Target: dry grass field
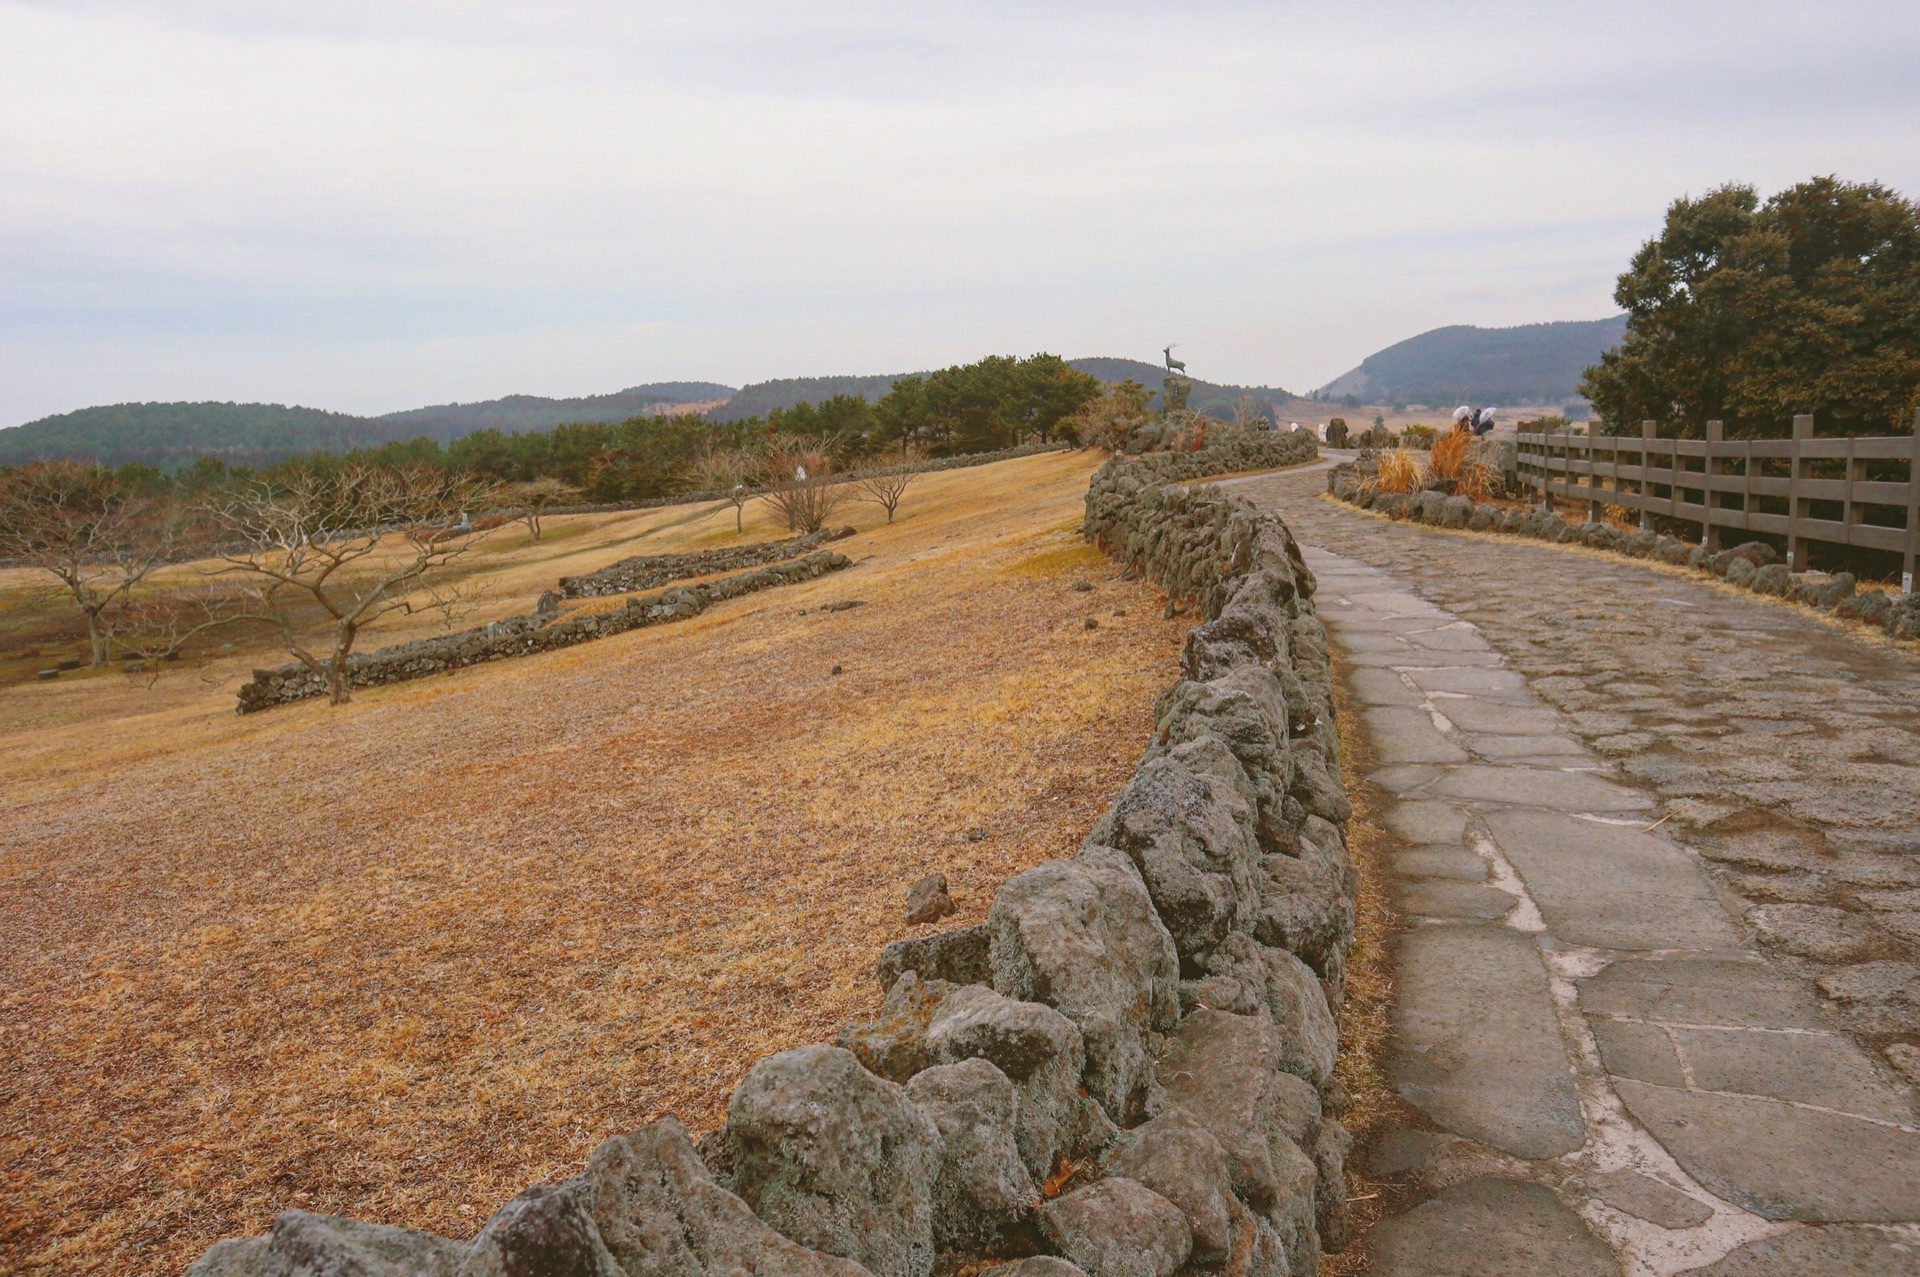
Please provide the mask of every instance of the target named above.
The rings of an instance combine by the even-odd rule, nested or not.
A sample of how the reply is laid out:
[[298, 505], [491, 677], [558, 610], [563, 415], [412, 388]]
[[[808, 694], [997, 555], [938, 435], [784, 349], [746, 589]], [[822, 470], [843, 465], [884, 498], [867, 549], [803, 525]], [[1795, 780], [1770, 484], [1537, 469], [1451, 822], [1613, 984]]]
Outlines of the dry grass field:
[[[903, 890], [926, 871], [947, 873], [967, 924], [982, 919], [997, 882], [1039, 860], [1071, 851], [1129, 775], [1150, 732], [1152, 700], [1175, 676], [1184, 622], [1165, 620], [1154, 589], [1124, 581], [1075, 534], [1094, 456], [1056, 454], [923, 477], [890, 528], [874, 506], [846, 506], [852, 570], [726, 603], [691, 621], [365, 693], [340, 710], [316, 701], [236, 718], [232, 692], [250, 666], [285, 659], [248, 645], [179, 664], [151, 686], [113, 671], [0, 687], [0, 920], [0, 1271], [175, 1274], [216, 1237], [260, 1231], [287, 1205], [466, 1235], [521, 1186], [574, 1171], [601, 1138], [671, 1112], [706, 1130], [749, 1063], [877, 1009], [873, 964], [882, 945], [904, 935]], [[555, 519], [543, 543], [506, 531], [468, 564], [488, 600], [469, 622], [526, 610], [555, 577], [636, 554], [734, 542], [732, 512], [681, 509]], [[759, 514], [747, 537], [784, 536]]]

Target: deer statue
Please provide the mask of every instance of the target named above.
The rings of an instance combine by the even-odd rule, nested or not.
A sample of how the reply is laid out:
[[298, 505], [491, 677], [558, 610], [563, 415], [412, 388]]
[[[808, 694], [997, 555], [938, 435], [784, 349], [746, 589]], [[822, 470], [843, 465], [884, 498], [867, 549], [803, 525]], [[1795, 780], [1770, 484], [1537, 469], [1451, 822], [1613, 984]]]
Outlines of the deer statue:
[[1182, 361], [1174, 359], [1171, 353], [1176, 343], [1163, 348], [1168, 373], [1185, 372], [1186, 364]]

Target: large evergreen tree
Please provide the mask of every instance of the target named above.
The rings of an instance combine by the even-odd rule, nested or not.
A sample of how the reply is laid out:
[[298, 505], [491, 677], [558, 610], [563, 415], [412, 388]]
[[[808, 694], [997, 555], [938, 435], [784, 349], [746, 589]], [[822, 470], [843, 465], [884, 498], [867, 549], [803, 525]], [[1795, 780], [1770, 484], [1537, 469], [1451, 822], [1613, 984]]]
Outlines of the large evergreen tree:
[[1751, 186], [1731, 185], [1672, 203], [1660, 234], [1643, 245], [1619, 279], [1614, 298], [1629, 313], [1626, 341], [1588, 370], [1582, 387], [1611, 430], [1632, 432], [1642, 419], [1654, 419], [1688, 437], [1700, 437], [1708, 419], [1725, 420], [1730, 436], [1782, 436], [1796, 413], [1812, 413], [1820, 434], [1895, 434], [1909, 432], [1920, 395], [1920, 207], [1879, 183], [1855, 184], [1824, 176], [1800, 184], [1762, 203]]
[[886, 436], [927, 445], [938, 455], [989, 451], [1015, 444], [1031, 434], [1048, 441], [1060, 423], [1102, 392], [1099, 380], [1076, 370], [1058, 356], [1042, 353], [1024, 359], [992, 355], [972, 364], [955, 366], [920, 377], [901, 378], [875, 408]]

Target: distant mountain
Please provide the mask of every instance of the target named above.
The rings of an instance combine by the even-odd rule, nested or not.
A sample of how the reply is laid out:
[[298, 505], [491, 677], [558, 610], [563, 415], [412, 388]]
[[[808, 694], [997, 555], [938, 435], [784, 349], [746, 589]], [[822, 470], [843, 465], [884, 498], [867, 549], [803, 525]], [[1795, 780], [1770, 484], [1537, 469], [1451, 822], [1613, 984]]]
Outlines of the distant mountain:
[[565, 399], [515, 395], [493, 400], [421, 408], [386, 414], [376, 420], [396, 426], [407, 439], [424, 435], [443, 442], [488, 428], [512, 432], [540, 431], [570, 423], [615, 423], [637, 416], [645, 416], [729, 400], [736, 394], [734, 388], [711, 382], [667, 382], [642, 385], [609, 394]]
[[215, 455], [233, 464], [258, 465], [304, 451], [342, 452], [356, 446], [384, 443], [399, 436], [387, 424], [360, 417], [297, 406], [210, 402], [202, 403], [138, 403], [93, 407], [45, 418], [0, 432], [0, 465], [55, 458], [92, 459], [111, 466], [135, 460], [166, 469], [202, 455]]
[[1624, 340], [1626, 317], [1622, 315], [1602, 320], [1535, 324], [1506, 328], [1483, 328], [1461, 325], [1438, 328], [1383, 349], [1315, 393], [1317, 400], [1337, 400], [1352, 394], [1369, 404], [1424, 403], [1435, 406], [1462, 402], [1482, 405], [1561, 404], [1576, 398], [1582, 371]]

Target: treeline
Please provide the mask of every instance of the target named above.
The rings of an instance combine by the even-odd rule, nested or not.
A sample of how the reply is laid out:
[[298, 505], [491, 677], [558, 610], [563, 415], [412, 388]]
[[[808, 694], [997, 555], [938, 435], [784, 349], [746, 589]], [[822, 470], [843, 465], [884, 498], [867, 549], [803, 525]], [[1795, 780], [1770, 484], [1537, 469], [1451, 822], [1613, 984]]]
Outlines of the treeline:
[[458, 472], [501, 486], [551, 480], [579, 491], [582, 500], [597, 503], [646, 500], [709, 486], [706, 463], [718, 452], [764, 450], [776, 439], [802, 440], [844, 470], [893, 450], [938, 457], [993, 451], [1027, 442], [1081, 442], [1073, 416], [1102, 395], [1102, 383], [1053, 354], [1022, 358], [997, 356], [935, 372], [900, 378], [877, 403], [845, 394], [739, 421], [718, 423], [691, 416], [639, 416], [617, 423], [579, 423], [528, 431], [485, 429], [445, 442], [423, 437], [337, 451], [309, 453], [257, 469], [202, 455], [170, 476], [139, 461], [113, 471], [124, 486], [147, 494], [172, 489], [195, 493], [247, 480], [359, 466], [386, 468], [426, 467]]

